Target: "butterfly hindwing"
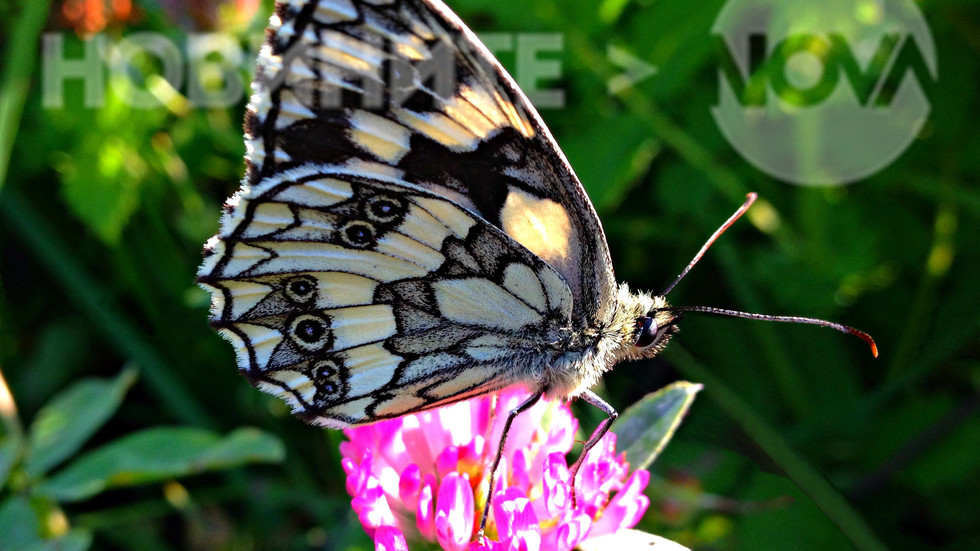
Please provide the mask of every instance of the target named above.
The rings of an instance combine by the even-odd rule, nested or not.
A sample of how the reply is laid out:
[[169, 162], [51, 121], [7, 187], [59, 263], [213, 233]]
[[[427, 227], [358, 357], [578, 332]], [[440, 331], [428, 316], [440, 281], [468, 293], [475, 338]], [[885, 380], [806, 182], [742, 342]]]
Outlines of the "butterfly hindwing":
[[235, 345], [240, 369], [258, 387], [283, 397], [299, 416], [320, 424], [339, 427], [392, 417], [500, 388], [516, 381], [523, 370], [541, 366], [543, 343], [555, 342], [572, 317], [572, 292], [556, 271], [497, 228], [450, 201], [381, 172], [312, 165], [287, 170], [239, 192], [231, 201], [219, 234], [209, 241], [198, 281], [213, 291], [212, 324]]
[[253, 94], [246, 119], [247, 182], [255, 186], [284, 172], [309, 164], [355, 167], [365, 164], [384, 168], [392, 176], [455, 202], [508, 234], [558, 271], [574, 293], [574, 323], [580, 328], [598, 328], [608, 321], [614, 301], [615, 284], [601, 225], [581, 185], [537, 113], [492, 55], [446, 6], [435, 0], [305, 0], [278, 3], [268, 39], [260, 54]]

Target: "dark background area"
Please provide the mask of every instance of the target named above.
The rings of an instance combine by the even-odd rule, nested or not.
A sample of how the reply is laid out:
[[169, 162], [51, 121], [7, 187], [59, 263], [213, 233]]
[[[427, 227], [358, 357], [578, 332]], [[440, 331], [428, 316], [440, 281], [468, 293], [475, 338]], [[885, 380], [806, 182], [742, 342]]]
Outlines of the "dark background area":
[[[919, 2], [936, 44], [940, 79], [924, 83], [933, 110], [909, 149], [882, 170], [847, 186], [808, 188], [775, 180], [747, 163], [723, 137], [710, 114], [718, 99], [718, 55], [710, 29], [724, 2], [638, 1], [590, 2], [457, 0], [450, 5], [477, 33], [557, 33], [565, 46], [539, 56], [560, 62], [561, 76], [538, 84], [565, 93], [565, 108], [541, 111], [591, 195], [606, 230], [618, 278], [640, 288], [660, 292], [751, 190], [762, 198], [670, 295], [671, 302], [820, 317], [859, 327], [875, 336], [882, 354], [875, 360], [861, 341], [826, 329], [689, 315], [662, 360], [619, 365], [597, 391], [619, 410], [675, 379], [705, 383], [689, 417], [652, 471], [651, 507], [639, 527], [699, 549], [980, 549], [980, 393], [980, 287], [980, 142], [975, 121], [980, 120], [980, 9], [966, 0]], [[236, 372], [232, 349], [207, 326], [208, 295], [192, 283], [204, 241], [216, 231], [221, 204], [237, 187], [243, 170], [241, 128], [245, 96], [226, 108], [197, 108], [187, 103], [186, 86], [161, 85], [155, 60], [136, 58], [136, 82], [167, 103], [154, 109], [134, 109], [119, 98], [128, 81], [109, 75], [104, 104], [87, 108], [80, 81], [67, 82], [61, 109], [42, 106], [40, 30], [64, 36], [66, 56], [82, 55], [79, 36], [99, 32], [109, 44], [138, 31], [153, 31], [183, 49], [189, 32], [220, 31], [254, 52], [272, 6], [267, 2], [54, 2], [46, 13], [43, 2], [7, 2], [1, 6], [3, 69], [0, 73], [1, 153], [11, 155], [0, 193], [0, 365], [25, 423], [53, 394], [84, 376], [110, 377], [133, 365], [140, 375], [118, 414], [96, 435], [90, 447], [150, 426], [190, 425], [226, 432], [241, 426], [256, 426], [282, 439], [286, 461], [181, 479], [190, 501], [176, 501], [159, 485], [117, 490], [64, 508], [68, 524], [93, 531], [97, 549], [370, 549], [349, 505], [337, 448], [343, 434], [304, 426], [278, 400], [255, 391]], [[606, 54], [610, 44], [657, 68], [656, 74], [613, 96], [606, 82], [623, 71]], [[598, 412], [575, 406], [586, 428], [598, 423]], [[246, 52], [241, 74], [246, 84], [253, 54]], [[513, 69], [517, 57], [503, 52], [501, 62]]]

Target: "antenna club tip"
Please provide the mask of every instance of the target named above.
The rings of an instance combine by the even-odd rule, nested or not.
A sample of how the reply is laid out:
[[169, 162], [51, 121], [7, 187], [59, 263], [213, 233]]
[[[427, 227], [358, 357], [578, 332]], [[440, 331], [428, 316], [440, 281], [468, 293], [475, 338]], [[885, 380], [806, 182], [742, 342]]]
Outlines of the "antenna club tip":
[[754, 201], [758, 198], [758, 196], [757, 192], [748, 192], [746, 196], [747, 199]]
[[858, 330], [851, 328], [847, 328], [848, 332], [860, 338], [866, 342], [869, 346], [871, 350], [873, 357], [877, 358], [879, 354], [877, 346], [873, 338], [868, 334]]

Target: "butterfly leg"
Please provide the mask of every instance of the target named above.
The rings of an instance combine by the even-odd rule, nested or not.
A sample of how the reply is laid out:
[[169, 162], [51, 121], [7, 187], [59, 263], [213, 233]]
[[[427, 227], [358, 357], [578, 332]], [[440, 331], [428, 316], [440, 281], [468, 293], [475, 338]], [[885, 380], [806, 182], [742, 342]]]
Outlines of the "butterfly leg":
[[575, 484], [576, 476], [586, 457], [589, 452], [602, 438], [610, 428], [615, 419], [618, 417], [618, 412], [611, 406], [590, 390], [585, 390], [579, 397], [587, 402], [603, 411], [607, 416], [600, 424], [586, 443], [584, 444], [582, 452], [570, 470], [572, 502], [573, 508], [576, 507], [577, 496], [575, 488]]
[[538, 392], [533, 394], [526, 400], [508, 413], [507, 419], [504, 425], [496, 453], [489, 472], [489, 482], [488, 493], [481, 520], [477, 539], [482, 539], [490, 508], [492, 499], [495, 478], [495, 474], [502, 456], [508, 434], [514, 421], [518, 415], [534, 406], [543, 395], [543, 392]]

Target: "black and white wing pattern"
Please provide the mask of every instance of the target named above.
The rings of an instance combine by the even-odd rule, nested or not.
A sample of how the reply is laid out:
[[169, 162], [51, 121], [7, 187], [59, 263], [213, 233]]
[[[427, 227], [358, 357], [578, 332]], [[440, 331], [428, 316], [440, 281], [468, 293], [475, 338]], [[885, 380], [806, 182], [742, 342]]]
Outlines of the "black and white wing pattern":
[[198, 281], [213, 291], [212, 324], [236, 346], [239, 367], [255, 386], [284, 398], [299, 416], [320, 425], [340, 427], [393, 417], [494, 390], [518, 381], [549, 359], [546, 343], [556, 343], [571, 321], [572, 299], [570, 289], [556, 271], [498, 229], [447, 200], [381, 173], [368, 176], [362, 166], [355, 172], [339, 167], [300, 167], [267, 179], [234, 197], [219, 234], [209, 241]]
[[382, 164], [406, 181], [449, 198], [510, 235], [558, 271], [568, 283], [575, 299], [575, 317], [584, 329], [607, 323], [615, 299], [616, 285], [602, 228], [585, 191], [535, 109], [489, 51], [449, 8], [437, 0], [296, 0], [278, 3], [267, 43], [261, 51], [245, 128], [249, 163], [247, 181], [252, 185], [291, 168], [307, 164], [353, 166]]
[[594, 346], [616, 306], [616, 288], [600, 223], [583, 189], [534, 109], [482, 44], [442, 3], [430, 0], [296, 0], [278, 3], [259, 60], [246, 120], [247, 173], [241, 190], [229, 200], [219, 233], [207, 243], [198, 281], [212, 293], [212, 324], [236, 347], [239, 368], [258, 387], [283, 397], [300, 417], [317, 424], [341, 427], [393, 417], [491, 391], [516, 382], [540, 380], [549, 366], [572, 363], [568, 355]]

